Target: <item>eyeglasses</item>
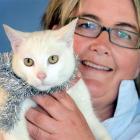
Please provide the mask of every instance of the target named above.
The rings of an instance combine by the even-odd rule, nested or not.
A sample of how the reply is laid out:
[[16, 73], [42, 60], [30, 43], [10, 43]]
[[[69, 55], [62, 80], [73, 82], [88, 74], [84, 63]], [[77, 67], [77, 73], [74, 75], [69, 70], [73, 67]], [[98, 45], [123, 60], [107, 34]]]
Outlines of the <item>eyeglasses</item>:
[[140, 39], [140, 34], [138, 33], [137, 33], [130, 31], [118, 28], [109, 28], [102, 26], [99, 24], [91, 20], [87, 19], [84, 17], [79, 17], [75, 31], [75, 33], [79, 35], [84, 37], [95, 38], [99, 37], [100, 34], [104, 31], [108, 32], [109, 36], [109, 41], [114, 44], [120, 47], [132, 49], [140, 49], [139, 43], [138, 43]]

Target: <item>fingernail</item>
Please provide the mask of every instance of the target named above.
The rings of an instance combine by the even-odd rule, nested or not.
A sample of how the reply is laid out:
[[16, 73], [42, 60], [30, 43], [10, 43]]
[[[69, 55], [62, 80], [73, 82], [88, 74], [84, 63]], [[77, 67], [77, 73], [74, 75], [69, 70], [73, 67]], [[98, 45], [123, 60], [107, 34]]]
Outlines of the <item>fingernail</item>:
[[77, 74], [78, 79], [80, 76], [81, 78], [81, 73], [79, 71]]

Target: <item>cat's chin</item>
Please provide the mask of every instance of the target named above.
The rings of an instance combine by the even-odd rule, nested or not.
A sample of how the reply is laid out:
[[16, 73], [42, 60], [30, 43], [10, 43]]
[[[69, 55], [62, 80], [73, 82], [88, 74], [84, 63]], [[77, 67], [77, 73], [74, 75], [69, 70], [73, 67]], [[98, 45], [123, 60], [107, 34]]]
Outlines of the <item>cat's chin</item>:
[[37, 86], [34, 86], [40, 91], [45, 91], [51, 88], [52, 88], [52, 86], [46, 85], [41, 85]]
[[28, 81], [27, 83], [33, 87], [34, 87], [38, 90], [41, 91], [45, 91], [53, 87], [53, 85], [48, 83], [42, 82], [36, 82]]

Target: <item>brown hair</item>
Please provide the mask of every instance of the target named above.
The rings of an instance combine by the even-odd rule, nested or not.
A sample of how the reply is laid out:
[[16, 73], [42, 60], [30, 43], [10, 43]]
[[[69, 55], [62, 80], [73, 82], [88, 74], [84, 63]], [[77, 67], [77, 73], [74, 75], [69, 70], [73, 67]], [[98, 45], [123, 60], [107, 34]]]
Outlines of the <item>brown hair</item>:
[[[135, 6], [136, 14], [137, 15], [138, 25], [139, 26], [139, 30], [140, 30], [140, 0], [134, 0], [134, 6]], [[136, 87], [139, 95], [140, 97], [140, 73], [137, 78], [135, 80]], [[140, 45], [140, 41], [139, 41], [139, 44], [138, 45]], [[140, 40], [140, 39], [139, 39]]]
[[136, 12], [138, 23], [140, 29], [140, 0], [133, 0], [134, 2], [134, 4]]
[[72, 16], [77, 9], [79, 5], [80, 0], [50, 0], [47, 7], [46, 12], [44, 14], [41, 22], [43, 29], [53, 29], [51, 28], [55, 25], [64, 25], [64, 24], [68, 18]]

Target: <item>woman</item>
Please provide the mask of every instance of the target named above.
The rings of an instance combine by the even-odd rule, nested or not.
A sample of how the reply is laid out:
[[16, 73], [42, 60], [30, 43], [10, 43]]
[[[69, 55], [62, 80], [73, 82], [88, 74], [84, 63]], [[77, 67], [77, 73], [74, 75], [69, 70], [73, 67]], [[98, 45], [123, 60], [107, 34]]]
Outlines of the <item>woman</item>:
[[[80, 25], [75, 29], [74, 45], [75, 51], [79, 56], [81, 61], [80, 68], [82, 76], [90, 91], [93, 104], [97, 114], [101, 120], [103, 124], [107, 129], [112, 137], [113, 140], [131, 140], [140, 139], [140, 106], [138, 97], [133, 80], [138, 76], [140, 69], [140, 45], [138, 41], [140, 37], [140, 0], [135, 0], [131, 1], [127, 0], [107, 0], [64, 0], [51, 0], [43, 19], [43, 28], [56, 28], [62, 26], [74, 17], [79, 17], [79, 21]], [[72, 100], [67, 94], [63, 93], [64, 94], [55, 94], [54, 97], [38, 97], [34, 99], [43, 110], [39, 108], [30, 110], [26, 116], [30, 123], [28, 125], [31, 136], [34, 140], [45, 140], [43, 139], [52, 140], [93, 140], [95, 139], [82, 115]]]

